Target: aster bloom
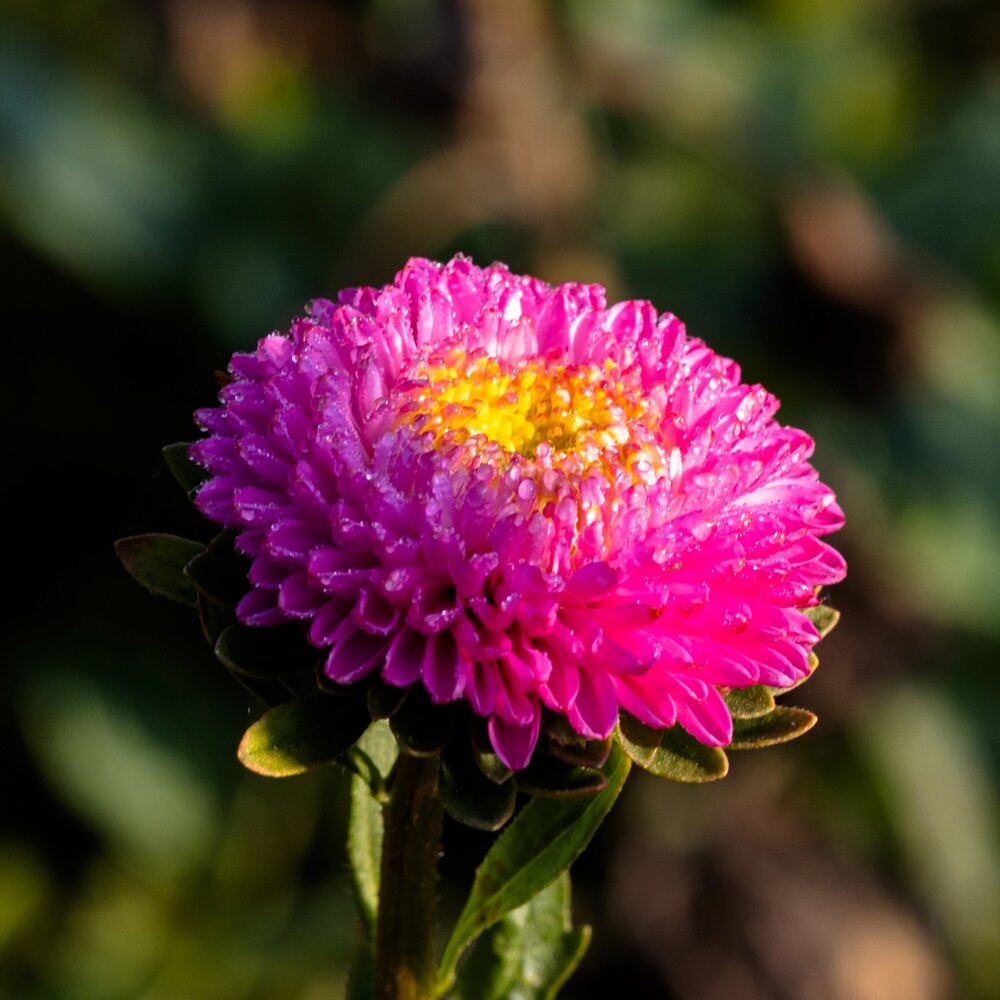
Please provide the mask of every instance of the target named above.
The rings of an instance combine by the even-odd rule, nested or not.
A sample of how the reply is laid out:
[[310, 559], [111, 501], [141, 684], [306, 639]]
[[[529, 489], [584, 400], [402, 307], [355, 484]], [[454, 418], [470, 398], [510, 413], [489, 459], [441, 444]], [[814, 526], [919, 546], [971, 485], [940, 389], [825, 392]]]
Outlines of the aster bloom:
[[822, 538], [842, 525], [842, 511], [809, 462], [814, 443], [807, 434], [776, 422], [777, 400], [760, 386], [743, 385], [738, 366], [688, 336], [679, 320], [643, 301], [608, 305], [599, 285], [556, 286], [457, 257], [445, 265], [414, 258], [387, 287], [344, 290], [335, 301], [317, 300], [286, 334], [264, 337], [253, 354], [236, 354], [218, 407], [197, 412], [206, 435], [189, 453], [211, 476], [195, 497], [203, 515], [237, 532], [237, 547], [252, 560], [247, 593], [236, 607], [239, 620], [255, 627], [301, 620], [311, 643], [324, 652], [326, 677], [345, 686], [373, 674], [399, 689], [421, 684], [437, 705], [463, 700], [486, 721], [495, 752], [512, 771], [526, 767], [538, 740], [543, 709], [563, 717], [581, 738], [604, 739], [624, 709], [653, 730], [679, 725], [706, 746], [725, 746], [734, 729], [724, 693], [759, 684], [788, 689], [810, 673], [810, 649], [820, 636], [805, 611], [818, 603], [817, 589], [844, 577], [845, 562]]

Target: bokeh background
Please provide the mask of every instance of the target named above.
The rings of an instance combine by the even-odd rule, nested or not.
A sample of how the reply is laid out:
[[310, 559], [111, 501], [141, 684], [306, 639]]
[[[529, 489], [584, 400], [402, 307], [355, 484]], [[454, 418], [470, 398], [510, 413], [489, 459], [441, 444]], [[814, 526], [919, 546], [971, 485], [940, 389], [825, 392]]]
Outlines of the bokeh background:
[[[233, 748], [258, 709], [213, 660], [190, 613], [141, 592], [113, 560], [114, 537], [162, 527], [199, 531], [159, 460], [159, 445], [192, 437], [191, 411], [210, 402], [229, 355], [301, 313], [309, 297], [389, 280], [408, 256], [465, 253], [549, 278], [604, 282], [612, 297], [650, 298], [783, 399], [783, 418], [817, 437], [816, 465], [843, 500], [849, 578], [831, 597], [845, 618], [821, 649], [822, 669], [792, 700], [820, 713], [819, 727], [790, 747], [733, 756], [732, 774], [717, 786], [679, 787], [637, 774], [576, 872], [576, 916], [595, 925], [595, 944], [564, 996], [698, 1000], [993, 1000], [1000, 995], [1000, 695], [1000, 6], [989, 0], [51, 0], [0, 1], [0, 246], [5, 327], [4, 588], [0, 700], [0, 996], [28, 1000], [319, 1000], [340, 995], [355, 928], [342, 848], [346, 805], [344, 778], [332, 770], [280, 783], [241, 772]], [[452, 830], [445, 841], [443, 908], [453, 910], [486, 839]]]

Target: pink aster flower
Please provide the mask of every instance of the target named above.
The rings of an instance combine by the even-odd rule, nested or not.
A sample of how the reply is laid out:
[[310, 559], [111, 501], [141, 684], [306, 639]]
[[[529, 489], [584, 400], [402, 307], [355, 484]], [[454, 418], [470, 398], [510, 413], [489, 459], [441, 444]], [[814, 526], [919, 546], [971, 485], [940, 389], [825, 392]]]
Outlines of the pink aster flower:
[[760, 386], [743, 385], [738, 366], [687, 336], [679, 320], [637, 300], [607, 306], [602, 287], [569, 284], [556, 287], [458, 257], [445, 265], [412, 259], [390, 286], [344, 290], [335, 301], [320, 300], [285, 334], [263, 338], [253, 354], [235, 354], [220, 406], [196, 414], [207, 435], [190, 452], [212, 475], [196, 496], [201, 512], [238, 533], [238, 547], [252, 559], [249, 591], [236, 609], [242, 623], [263, 626], [301, 619], [312, 644], [325, 652], [325, 674], [343, 685], [377, 673], [391, 686], [423, 685], [436, 704], [463, 699], [486, 720], [496, 754], [513, 770], [527, 766], [538, 738], [543, 706], [563, 716], [584, 738], [606, 738], [623, 708], [654, 729], [679, 724], [702, 743], [723, 746], [732, 739], [732, 721], [720, 690], [762, 684], [785, 689], [809, 674], [809, 650], [819, 635], [802, 610], [817, 603], [816, 589], [844, 577], [844, 559], [820, 538], [842, 526], [842, 512], [810, 464], [811, 437], [775, 422], [778, 401]]

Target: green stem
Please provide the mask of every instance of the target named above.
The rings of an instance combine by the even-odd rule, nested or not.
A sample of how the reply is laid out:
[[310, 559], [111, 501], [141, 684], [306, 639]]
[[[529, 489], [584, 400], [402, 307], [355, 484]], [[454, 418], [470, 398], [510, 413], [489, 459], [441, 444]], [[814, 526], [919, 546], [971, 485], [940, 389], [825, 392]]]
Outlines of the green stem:
[[375, 985], [377, 1000], [433, 1000], [436, 968], [434, 957], [433, 930], [438, 858], [444, 809], [437, 787], [439, 761], [437, 757], [419, 758], [403, 753], [398, 759], [392, 779], [390, 798], [384, 809], [384, 826], [376, 939]]

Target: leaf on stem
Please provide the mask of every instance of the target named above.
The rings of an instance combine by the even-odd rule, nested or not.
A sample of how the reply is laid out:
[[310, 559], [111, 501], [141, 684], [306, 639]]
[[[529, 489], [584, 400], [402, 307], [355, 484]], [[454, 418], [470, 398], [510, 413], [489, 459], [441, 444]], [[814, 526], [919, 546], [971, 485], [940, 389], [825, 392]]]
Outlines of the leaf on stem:
[[455, 1000], [551, 1000], [581, 961], [592, 935], [588, 926], [572, 928], [569, 873], [564, 871], [551, 885], [493, 925], [478, 941], [463, 966], [456, 985]]
[[478, 869], [469, 897], [446, 946], [438, 972], [439, 994], [453, 982], [457, 962], [466, 947], [493, 924], [534, 897], [567, 870], [584, 849], [616, 800], [630, 769], [630, 759], [615, 745], [603, 770], [608, 786], [592, 797], [580, 799], [533, 798], [500, 835]]

